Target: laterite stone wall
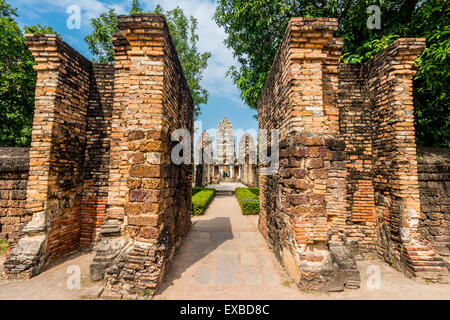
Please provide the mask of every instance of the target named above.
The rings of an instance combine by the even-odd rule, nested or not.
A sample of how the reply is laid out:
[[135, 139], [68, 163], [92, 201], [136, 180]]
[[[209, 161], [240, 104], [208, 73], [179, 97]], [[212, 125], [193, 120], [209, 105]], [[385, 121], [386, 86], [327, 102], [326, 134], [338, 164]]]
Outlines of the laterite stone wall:
[[422, 147], [418, 149], [418, 174], [420, 190], [421, 214], [418, 229], [422, 237], [431, 244], [436, 251], [444, 256], [450, 256], [450, 160], [450, 149], [446, 148], [426, 148]]
[[31, 220], [31, 215], [25, 212], [27, 182], [28, 178], [29, 160], [29, 148], [0, 148], [0, 239], [9, 241], [12, 246], [19, 239], [20, 231], [27, 222]]

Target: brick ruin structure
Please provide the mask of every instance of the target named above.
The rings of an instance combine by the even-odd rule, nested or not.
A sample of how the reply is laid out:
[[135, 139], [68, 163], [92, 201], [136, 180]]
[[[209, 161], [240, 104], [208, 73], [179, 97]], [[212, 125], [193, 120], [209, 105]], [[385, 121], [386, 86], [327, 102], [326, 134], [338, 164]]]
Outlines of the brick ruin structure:
[[[175, 252], [189, 228], [193, 175], [192, 163], [175, 165], [169, 156], [177, 142], [171, 136], [174, 130], [182, 128], [193, 135], [193, 101], [163, 15], [118, 16], [119, 33], [114, 36], [115, 64], [91, 63], [55, 35], [26, 35], [27, 44], [36, 60], [37, 82], [31, 148], [22, 150], [0, 149], [0, 238], [11, 240], [12, 248], [4, 264], [8, 278], [29, 278], [81, 248], [93, 248], [95, 255], [90, 269], [92, 280], [101, 280], [113, 290], [136, 294], [154, 292], [160, 285]], [[399, 39], [367, 63], [352, 65], [340, 63], [342, 40], [334, 37], [338, 25], [335, 19], [292, 18], [258, 103], [259, 129], [279, 129], [279, 170], [273, 175], [259, 175], [261, 211], [259, 227], [268, 244], [293, 279], [303, 288], [332, 291], [358, 287], [360, 279], [354, 257], [378, 256], [405, 273], [435, 281], [446, 281], [449, 266], [439, 254], [445, 255], [449, 245], [448, 154], [427, 154], [418, 160], [414, 136], [412, 89], [415, 59], [425, 47], [425, 39]], [[250, 166], [257, 163], [252, 143], [245, 134], [239, 143], [239, 156]], [[212, 157], [211, 138], [202, 134], [199, 150]]]
[[432, 148], [426, 148], [422, 147], [418, 149], [418, 174], [420, 195], [421, 213], [418, 231], [424, 240], [430, 243], [433, 248], [437, 252], [444, 257], [450, 257], [450, 160], [450, 149]]
[[448, 279], [448, 264], [424, 240], [420, 233], [421, 206], [419, 188], [414, 125], [414, 111], [412, 93], [415, 60], [425, 47], [425, 39], [399, 39], [366, 63], [350, 65], [340, 62], [342, 40], [334, 37], [338, 24], [337, 19], [319, 18], [293, 18], [290, 22], [258, 103], [259, 129], [278, 129], [280, 137], [280, 168], [277, 174], [270, 176], [260, 176], [261, 200], [260, 228], [277, 257], [301, 287], [322, 290], [333, 290], [343, 286], [358, 287], [359, 276], [354, 260], [354, 255], [376, 255], [405, 273], [435, 281]]
[[8, 256], [4, 266], [9, 277], [25, 278], [38, 274], [46, 267], [80, 248], [94, 247], [96, 254], [90, 269], [93, 280], [102, 279], [114, 289], [137, 293], [154, 289], [165, 273], [167, 265], [190, 225], [192, 165], [174, 165], [170, 159], [170, 150], [178, 143], [170, 138], [173, 130], [182, 128], [193, 134], [193, 101], [164, 17], [160, 15], [118, 16], [117, 25], [121, 32], [114, 36], [115, 64], [91, 63], [55, 35], [26, 35], [27, 44], [36, 60], [37, 83], [31, 148], [29, 152], [29, 172], [25, 212], [33, 218], [22, 230], [20, 239]]
[[31, 220], [31, 215], [26, 213], [25, 209], [26, 199], [26, 193], [29, 165], [29, 148], [0, 148], [0, 240], [8, 240], [11, 244], [18, 241], [20, 232], [24, 225]]
[[203, 131], [197, 140], [195, 147], [194, 161], [195, 177], [195, 187], [204, 187], [212, 183], [213, 172], [214, 166], [213, 168], [212, 164], [214, 160], [212, 142], [211, 136], [209, 135], [207, 131]]
[[235, 135], [231, 122], [226, 117], [219, 122], [215, 138], [216, 147], [215, 148], [215, 157], [212, 146], [213, 144], [211, 137], [207, 131], [203, 131], [196, 142], [194, 159], [195, 169], [195, 185], [199, 187], [204, 187], [210, 184], [219, 184], [223, 182], [240, 182], [250, 187], [257, 187], [258, 181], [258, 176], [257, 159], [256, 154], [257, 150], [254, 137], [248, 133], [243, 134], [239, 141], [237, 157], [236, 158]]

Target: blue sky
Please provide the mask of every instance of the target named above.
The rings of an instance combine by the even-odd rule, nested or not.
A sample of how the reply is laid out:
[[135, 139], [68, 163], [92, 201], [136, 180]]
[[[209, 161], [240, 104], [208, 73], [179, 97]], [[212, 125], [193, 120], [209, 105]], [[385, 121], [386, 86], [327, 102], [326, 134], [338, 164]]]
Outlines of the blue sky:
[[[198, 47], [201, 52], [208, 51], [212, 53], [202, 84], [209, 92], [209, 102], [201, 106], [202, 112], [196, 126], [213, 133], [219, 122], [225, 116], [231, 121], [236, 132], [237, 140], [244, 132], [248, 131], [254, 135], [257, 129], [257, 122], [252, 116], [257, 114], [241, 101], [238, 91], [230, 79], [225, 76], [226, 70], [231, 66], [236, 64], [231, 52], [222, 42], [227, 37], [222, 28], [216, 25], [213, 19], [216, 6], [215, 1], [205, 0], [140, 0], [142, 7], [147, 10], [153, 9], [159, 3], [165, 11], [170, 10], [178, 6], [182, 8], [187, 16], [192, 15], [198, 19], [198, 26], [199, 42]], [[51, 26], [61, 35], [64, 40], [88, 58], [92, 58], [84, 41], [85, 35], [89, 34], [91, 30], [89, 20], [110, 8], [115, 8], [117, 13], [124, 14], [128, 13], [131, 6], [132, 0], [7, 0], [12, 6], [18, 9], [19, 18], [17, 20], [20, 26], [38, 24]], [[81, 29], [69, 30], [66, 24], [69, 15], [66, 10], [72, 5], [78, 5], [81, 10]], [[199, 133], [196, 129], [195, 142]]]

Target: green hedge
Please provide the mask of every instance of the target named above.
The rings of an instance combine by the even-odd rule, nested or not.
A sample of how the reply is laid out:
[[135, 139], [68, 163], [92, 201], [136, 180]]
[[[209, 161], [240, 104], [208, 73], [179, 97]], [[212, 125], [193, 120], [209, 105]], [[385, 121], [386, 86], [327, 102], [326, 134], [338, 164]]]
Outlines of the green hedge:
[[214, 197], [216, 190], [212, 188], [200, 188], [197, 187], [193, 188], [192, 204], [191, 213], [193, 215], [202, 215]]
[[260, 210], [259, 205], [259, 188], [238, 188], [234, 191], [237, 198], [243, 214], [246, 215], [255, 215], [259, 214]]

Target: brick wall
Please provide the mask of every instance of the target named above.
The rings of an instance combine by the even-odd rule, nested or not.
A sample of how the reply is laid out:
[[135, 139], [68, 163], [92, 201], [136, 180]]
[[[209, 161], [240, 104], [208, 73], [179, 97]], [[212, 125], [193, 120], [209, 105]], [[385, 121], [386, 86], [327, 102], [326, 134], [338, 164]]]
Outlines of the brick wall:
[[92, 64], [55, 35], [26, 35], [26, 43], [38, 64], [34, 67], [38, 74], [36, 89], [35, 108], [30, 155], [30, 166], [26, 209], [29, 214], [33, 214], [33, 219], [21, 230], [27, 237], [22, 237], [5, 262], [5, 268], [10, 275], [18, 274], [28, 276], [37, 273], [46, 264], [56, 260], [80, 247], [80, 217], [86, 130], [86, 118], [91, 68]]
[[346, 199], [345, 180], [346, 174], [344, 150], [346, 144], [339, 139], [338, 84], [338, 65], [342, 43], [340, 39], [332, 38], [337, 28], [337, 19], [292, 18], [290, 22], [283, 41], [268, 77], [258, 104], [259, 129], [278, 129], [280, 141], [280, 168], [275, 175], [260, 175], [260, 200], [261, 204], [260, 229], [278, 258], [301, 287], [326, 291], [338, 287], [359, 285], [359, 276], [355, 265], [349, 266], [350, 273], [344, 275], [333, 267], [333, 261], [340, 261], [340, 257], [332, 247], [340, 247], [347, 255], [347, 250], [343, 245], [342, 235], [345, 229], [346, 211]]
[[33, 218], [21, 230], [22, 235], [17, 245], [8, 257], [4, 267], [10, 277], [28, 277], [39, 273], [44, 267], [77, 250], [82, 246], [88, 247], [94, 236], [94, 229], [99, 227], [104, 214], [108, 172], [109, 150], [109, 122], [111, 110], [113, 68], [109, 65], [97, 65], [93, 67], [92, 63], [55, 35], [39, 35], [26, 35], [26, 42], [36, 61], [37, 79], [31, 149], [29, 153], [30, 162], [25, 213]]
[[25, 213], [26, 191], [28, 176], [29, 162], [29, 148], [0, 148], [0, 239], [9, 240], [11, 244], [18, 241], [21, 228], [31, 219], [31, 215]]
[[373, 255], [377, 248], [377, 237], [375, 215], [375, 206], [373, 184], [372, 143], [372, 130], [371, 105], [366, 92], [365, 72], [361, 69], [361, 64], [339, 64], [339, 87], [338, 100], [340, 116], [340, 133], [346, 143], [346, 166], [348, 174], [346, 181], [347, 187], [347, 209], [346, 236], [350, 246], [357, 254]]
[[[425, 47], [425, 39], [399, 39], [367, 63], [351, 65], [339, 63], [342, 40], [332, 37], [337, 27], [335, 20], [292, 18], [258, 103], [260, 129], [278, 129], [280, 136], [280, 168], [275, 175], [260, 176], [261, 194], [260, 228], [279, 259], [301, 286], [328, 290], [335, 277], [327, 263], [339, 261], [339, 252], [349, 251], [360, 256], [379, 256], [406, 273], [437, 281], [446, 271], [445, 262], [422, 239], [419, 231], [420, 203], [414, 127], [414, 113], [412, 95], [412, 85], [415, 72], [414, 61]], [[433, 229], [433, 233], [444, 232], [445, 228]], [[356, 278], [354, 273], [348, 279], [352, 284]], [[339, 245], [344, 247], [343, 251], [334, 247]]]
[[101, 231], [102, 238], [96, 250], [96, 256], [91, 267], [91, 275], [94, 280], [105, 279], [108, 286], [116, 290], [134, 293], [140, 293], [157, 288], [165, 274], [168, 265], [183, 236], [190, 227], [190, 215], [192, 184], [192, 163], [176, 165], [170, 159], [172, 147], [178, 143], [171, 141], [171, 135], [175, 129], [187, 129], [192, 139], [193, 129], [193, 101], [164, 18], [160, 15], [137, 15], [133, 16], [119, 16], [117, 24], [122, 33], [116, 35], [114, 43], [116, 54], [115, 97], [112, 122], [110, 184], [106, 219]]
[[420, 192], [421, 212], [420, 221], [418, 229], [423, 239], [430, 242], [434, 249], [442, 255], [450, 256], [450, 160], [450, 150], [443, 148], [423, 148], [418, 148], [418, 167]]
[[81, 234], [80, 245], [85, 248], [91, 246], [93, 241], [96, 237], [105, 217], [108, 192], [110, 153], [112, 108], [114, 101], [114, 64], [104, 64], [94, 63], [89, 96], [89, 103], [87, 112], [85, 164], [84, 167], [84, 182], [81, 215]]

